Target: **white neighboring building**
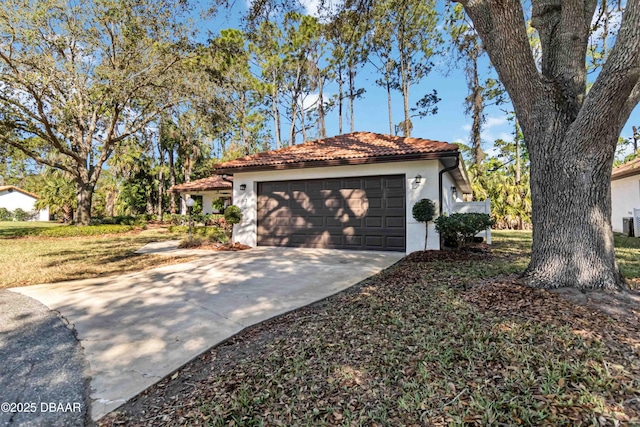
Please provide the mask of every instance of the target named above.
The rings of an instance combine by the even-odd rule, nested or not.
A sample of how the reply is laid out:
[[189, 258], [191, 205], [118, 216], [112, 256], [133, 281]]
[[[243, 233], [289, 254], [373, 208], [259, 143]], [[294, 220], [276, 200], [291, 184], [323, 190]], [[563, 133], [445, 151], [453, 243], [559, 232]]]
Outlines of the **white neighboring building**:
[[[611, 219], [613, 232], [623, 232], [623, 218], [634, 216], [634, 209], [640, 209], [640, 158], [619, 166], [613, 169], [611, 181], [612, 214]], [[640, 219], [636, 219], [635, 236], [640, 236]]]
[[49, 212], [48, 208], [38, 210], [35, 208], [35, 204], [39, 197], [33, 194], [14, 186], [0, 186], [0, 208], [5, 208], [12, 212], [19, 208], [26, 212], [37, 212], [33, 219], [39, 221], [49, 221]]

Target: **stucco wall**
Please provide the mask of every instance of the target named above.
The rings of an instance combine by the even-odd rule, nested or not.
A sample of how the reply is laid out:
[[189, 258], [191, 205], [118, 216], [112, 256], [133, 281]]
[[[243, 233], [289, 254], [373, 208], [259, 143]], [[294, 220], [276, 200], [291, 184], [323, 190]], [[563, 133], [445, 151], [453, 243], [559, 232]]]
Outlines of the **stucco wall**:
[[[15, 190], [11, 192], [5, 190], [0, 193], [0, 206], [12, 212], [19, 208], [27, 212], [31, 212], [35, 210], [35, 203], [37, 199]], [[49, 213], [48, 208], [44, 209], [39, 211], [37, 216], [32, 220], [45, 221], [49, 221]]]
[[[611, 181], [612, 209], [612, 214], [611, 218], [613, 231], [619, 232], [623, 232], [623, 217], [633, 217], [633, 208], [640, 208], [640, 175], [636, 175], [629, 177]], [[640, 232], [640, 230], [636, 230], [636, 237]]]
[[[405, 174], [406, 180], [406, 249], [407, 253], [424, 249], [425, 225], [414, 220], [412, 214], [412, 207], [418, 201], [424, 198], [430, 199], [438, 204], [438, 172], [442, 167], [438, 160], [427, 160], [423, 161], [404, 162], [364, 165], [293, 169], [278, 171], [268, 171], [237, 173], [234, 176], [233, 203], [241, 208], [243, 213], [243, 219], [241, 223], [236, 225], [234, 229], [234, 241], [255, 247], [257, 243], [257, 183], [269, 181], [309, 179], [401, 174]], [[432, 222], [429, 226], [428, 249], [439, 249], [439, 237]], [[418, 174], [422, 176], [420, 184], [415, 184], [415, 178]], [[450, 179], [444, 187], [449, 188], [453, 185]], [[241, 184], [246, 184], [246, 190], [240, 190]]]

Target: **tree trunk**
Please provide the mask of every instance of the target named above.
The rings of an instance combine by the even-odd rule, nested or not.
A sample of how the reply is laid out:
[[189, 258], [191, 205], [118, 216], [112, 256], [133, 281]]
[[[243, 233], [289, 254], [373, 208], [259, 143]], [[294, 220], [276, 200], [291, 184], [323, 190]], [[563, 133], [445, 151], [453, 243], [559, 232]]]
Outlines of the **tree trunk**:
[[94, 186], [88, 183], [83, 182], [77, 178], [76, 182], [77, 192], [77, 206], [75, 214], [75, 221], [77, 225], [85, 226], [90, 224], [91, 216], [92, 197], [94, 190]]
[[164, 151], [160, 144], [159, 151], [159, 161], [158, 184], [158, 198], [157, 211], [158, 219], [162, 221], [163, 209], [164, 183]]
[[401, 83], [403, 99], [404, 115], [403, 129], [405, 138], [411, 136], [412, 125], [410, 117], [409, 102], [409, 90], [410, 86], [408, 74], [408, 70], [404, 69], [404, 65], [401, 61]]
[[351, 133], [355, 132], [354, 115], [355, 84], [355, 66], [350, 64], [349, 69], [349, 93], [350, 125], [350, 129]]
[[515, 175], [515, 179], [516, 185], [520, 186], [521, 180], [521, 176], [520, 141], [519, 134], [520, 136], [520, 129], [517, 118], [515, 120], [515, 139], [514, 137], [515, 145], [515, 154], [516, 158]]
[[323, 94], [323, 86], [324, 80], [323, 82], [324, 76], [320, 75], [318, 81], [319, 92], [318, 103], [318, 123], [319, 137], [322, 139], [326, 138], [326, 129], [325, 118]]
[[[174, 151], [172, 146], [168, 151], [169, 170], [170, 180], [170, 187], [174, 187], [176, 184], [175, 163], [174, 158]], [[172, 190], [170, 193], [170, 213], [175, 215], [176, 211], [176, 195]]]
[[389, 135], [394, 135], [393, 127], [392, 110], [392, 104], [391, 89], [390, 78], [387, 74], [386, 79], [387, 99], [389, 126]]
[[338, 109], [339, 119], [338, 117], [339, 125], [339, 135], [343, 135], [343, 88], [342, 69], [340, 68], [338, 72], [339, 74], [338, 87], [339, 85], [338, 102]]
[[[554, 134], [544, 137], [545, 123], [541, 122], [537, 130], [539, 137], [528, 136], [527, 140], [531, 161], [531, 181], [533, 236], [532, 258], [525, 274], [532, 286], [548, 288], [575, 286], [585, 289], [619, 289], [624, 286], [615, 259], [613, 235], [610, 223], [611, 213], [610, 182], [614, 150], [596, 150], [586, 153], [580, 149], [586, 138], [579, 135], [568, 133], [563, 125], [556, 122]], [[617, 140], [617, 135], [611, 131], [608, 139]], [[553, 155], [543, 154], [551, 146]], [[614, 141], [609, 146], [616, 147]]]
[[477, 60], [478, 56], [474, 50], [472, 60], [472, 112], [472, 117], [473, 121], [472, 126], [472, 149], [474, 160], [476, 165], [481, 165], [484, 158], [484, 155], [481, 146], [481, 124], [484, 106], [483, 100], [482, 89], [479, 83], [478, 68]]
[[301, 109], [301, 115], [300, 113], [301, 119], [301, 127], [303, 139], [302, 143], [307, 142], [306, 125], [306, 113], [304, 109], [304, 106], [301, 106], [300, 111]]
[[530, 285], [544, 288], [573, 287], [583, 289], [604, 289], [617, 290], [626, 288], [615, 261], [613, 234], [611, 227], [611, 176], [613, 159], [619, 134], [640, 97], [640, 3], [636, 1], [627, 2], [615, 44], [588, 93], [585, 61], [591, 24], [596, 5], [595, 1], [561, 2], [532, 1], [532, 25], [540, 35], [542, 54], [541, 72], [537, 69], [526, 32], [525, 17], [522, 3], [514, 0], [460, 0], [473, 23], [493, 64], [513, 103], [530, 157], [533, 235], [532, 258], [525, 275]]
[[278, 91], [277, 87], [275, 82], [272, 91], [272, 113], [274, 120], [274, 125], [276, 144], [276, 148], [282, 148], [281, 128], [280, 113], [278, 106], [279, 106], [279, 98]]
[[108, 217], [112, 217], [115, 216], [115, 204], [117, 197], [117, 191], [115, 190], [109, 190], [106, 192], [105, 201], [105, 207], [106, 213]]

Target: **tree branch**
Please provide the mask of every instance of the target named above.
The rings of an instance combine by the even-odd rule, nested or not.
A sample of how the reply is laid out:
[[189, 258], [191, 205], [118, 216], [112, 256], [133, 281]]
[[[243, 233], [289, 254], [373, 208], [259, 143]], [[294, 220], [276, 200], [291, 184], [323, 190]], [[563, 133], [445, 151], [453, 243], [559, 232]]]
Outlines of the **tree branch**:
[[586, 74], [585, 59], [590, 30], [591, 21], [597, 4], [597, 0], [532, 0], [532, 26], [538, 30], [542, 52], [542, 74], [549, 80], [555, 82], [562, 92], [570, 107], [570, 114], [575, 117], [578, 113], [583, 100], [586, 89]]
[[52, 161], [42, 157], [32, 150], [27, 149], [26, 147], [13, 141], [9, 138], [3, 135], [0, 135], [0, 141], [1, 141], [21, 151], [34, 160], [38, 163], [42, 164], [58, 169], [63, 170], [75, 176], [77, 175], [77, 172], [61, 163]]
[[578, 116], [569, 132], [581, 131], [588, 136], [595, 146], [606, 136], [598, 133], [607, 130], [599, 124], [602, 117], [610, 118], [612, 125], [616, 127], [618, 135], [640, 97], [640, 0], [629, 0], [627, 4], [615, 44], [606, 62], [586, 98]]

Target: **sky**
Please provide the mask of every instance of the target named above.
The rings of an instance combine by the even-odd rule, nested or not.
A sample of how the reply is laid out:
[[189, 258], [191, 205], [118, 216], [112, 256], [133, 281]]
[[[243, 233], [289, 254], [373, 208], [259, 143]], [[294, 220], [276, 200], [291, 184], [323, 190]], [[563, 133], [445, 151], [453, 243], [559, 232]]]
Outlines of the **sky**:
[[[412, 118], [413, 126], [412, 136], [447, 142], [462, 143], [469, 145], [472, 119], [466, 115], [464, 101], [468, 94], [468, 90], [462, 65], [456, 69], [443, 58], [436, 68], [423, 80], [411, 88], [410, 102], [412, 106], [427, 93], [436, 89], [441, 100], [438, 104], [438, 114], [422, 118], [416, 117]], [[366, 90], [363, 97], [355, 101], [355, 131], [364, 131], [389, 134], [386, 90], [376, 85], [374, 81], [380, 77], [371, 65], [366, 65], [359, 71], [356, 84]], [[512, 106], [508, 103], [498, 106], [486, 106], [485, 111], [485, 120], [482, 127], [483, 150], [490, 155], [495, 154], [493, 143], [497, 138], [512, 142], [514, 133], [514, 122], [510, 121], [507, 112], [513, 110]], [[248, 0], [237, 0], [230, 11], [220, 13], [214, 18], [204, 23], [204, 29], [214, 34], [225, 28], [233, 27], [240, 28], [239, 16], [247, 10]], [[640, 106], [636, 106], [620, 136], [627, 138], [631, 137], [633, 125], [640, 127]], [[402, 95], [398, 92], [393, 93], [393, 122], [398, 124], [403, 118]], [[328, 136], [338, 135], [338, 115], [335, 109], [327, 114], [326, 123]], [[497, 78], [485, 55], [480, 64], [481, 78], [493, 77]], [[320, 0], [300, 0], [308, 13], [314, 15]], [[343, 122], [343, 133], [349, 132], [350, 126], [346, 113]], [[325, 97], [336, 92], [336, 88], [328, 85], [325, 89]], [[283, 134], [288, 134], [288, 124], [283, 121]]]

